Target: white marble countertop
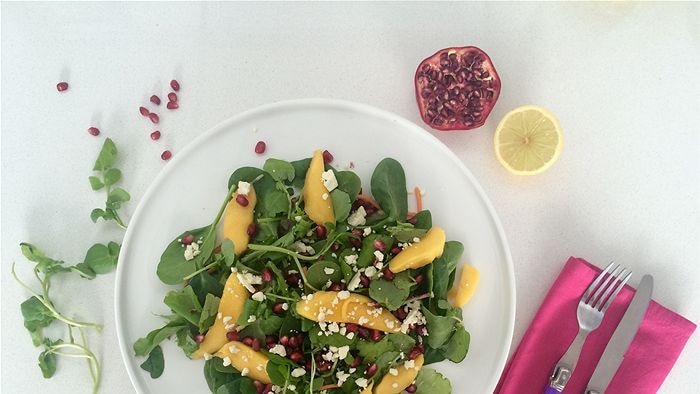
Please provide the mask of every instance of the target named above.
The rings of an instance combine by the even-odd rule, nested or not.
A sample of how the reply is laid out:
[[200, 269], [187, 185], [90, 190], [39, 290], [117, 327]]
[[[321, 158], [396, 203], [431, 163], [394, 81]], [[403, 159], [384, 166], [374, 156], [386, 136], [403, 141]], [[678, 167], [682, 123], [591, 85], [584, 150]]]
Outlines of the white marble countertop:
[[[612, 259], [655, 276], [655, 299], [697, 323], [700, 319], [700, 263], [700, 166], [700, 4], [493, 4], [463, 3], [401, 4], [157, 3], [2, 3], [2, 374], [0, 392], [89, 392], [90, 382], [83, 363], [62, 360], [55, 378], [45, 381], [36, 366], [38, 354], [23, 326], [18, 305], [28, 296], [10, 277], [10, 263], [16, 261], [24, 278], [30, 275], [30, 265], [21, 257], [18, 242], [30, 241], [66, 261], [79, 262], [88, 246], [97, 241], [119, 240], [122, 233], [110, 225], [90, 222], [89, 211], [103, 203], [103, 196], [92, 192], [86, 180], [104, 136], [114, 137], [123, 153], [120, 164], [134, 201], [126, 205], [127, 217], [162, 166], [159, 153], [167, 147], [177, 154], [192, 138], [234, 114], [264, 103], [303, 97], [331, 97], [363, 102], [397, 113], [420, 124], [411, 81], [416, 65], [425, 57], [445, 46], [477, 45], [489, 53], [503, 81], [502, 95], [486, 125], [472, 132], [434, 133], [464, 161], [485, 189], [500, 216], [511, 246], [517, 285], [517, 310], [514, 345], [518, 343], [550, 284], [570, 254], [601, 265]], [[511, 176], [496, 161], [491, 137], [497, 121], [510, 109], [529, 102], [544, 106], [556, 113], [565, 131], [565, 146], [559, 161], [543, 175], [526, 178]], [[55, 282], [56, 301], [80, 317], [104, 322], [104, 333], [91, 339], [104, 365], [103, 393], [132, 392], [118, 349], [113, 316], [113, 274], [90, 281], [68, 279]], [[181, 80], [180, 109], [165, 117], [159, 126], [164, 137], [155, 144], [147, 135], [153, 128], [138, 115], [137, 108], [155, 91], [163, 96], [172, 77]], [[666, 393], [684, 392], [696, 383], [700, 362], [700, 341], [694, 335], [661, 389]], [[54, 85], [67, 79], [71, 89], [60, 95]], [[103, 131], [98, 139], [87, 134], [87, 128], [94, 125]]]

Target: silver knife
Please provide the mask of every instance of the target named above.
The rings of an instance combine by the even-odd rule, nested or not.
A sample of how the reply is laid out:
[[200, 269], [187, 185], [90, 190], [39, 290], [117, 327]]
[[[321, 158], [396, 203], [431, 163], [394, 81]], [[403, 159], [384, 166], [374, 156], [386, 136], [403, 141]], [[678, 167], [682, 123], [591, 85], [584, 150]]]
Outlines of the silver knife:
[[607, 345], [601, 358], [598, 363], [594, 372], [588, 383], [585, 394], [599, 394], [604, 393], [613, 377], [617, 371], [632, 340], [636, 334], [647, 309], [651, 296], [653, 288], [653, 277], [650, 275], [644, 275], [641, 280], [633, 298], [616, 330]]

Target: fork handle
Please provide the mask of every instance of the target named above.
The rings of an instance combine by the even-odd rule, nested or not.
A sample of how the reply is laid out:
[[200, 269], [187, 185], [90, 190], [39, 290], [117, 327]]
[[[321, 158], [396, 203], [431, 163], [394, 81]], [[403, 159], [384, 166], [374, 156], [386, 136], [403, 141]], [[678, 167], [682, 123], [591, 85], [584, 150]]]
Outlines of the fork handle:
[[580, 328], [576, 336], [565, 353], [557, 363], [551, 376], [549, 382], [549, 386], [545, 388], [545, 394], [554, 394], [561, 393], [564, 389], [574, 371], [576, 365], [581, 352], [582, 347], [585, 340], [590, 331]]

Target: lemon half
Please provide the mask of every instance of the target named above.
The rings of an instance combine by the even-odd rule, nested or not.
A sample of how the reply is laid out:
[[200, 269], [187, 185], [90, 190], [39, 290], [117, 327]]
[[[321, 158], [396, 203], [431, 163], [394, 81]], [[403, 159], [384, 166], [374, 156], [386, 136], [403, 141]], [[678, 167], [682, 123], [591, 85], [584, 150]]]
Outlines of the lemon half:
[[533, 175], [541, 173], [550, 167], [557, 159], [561, 152], [563, 144], [562, 130], [557, 120], [552, 113], [544, 108], [533, 105], [525, 105], [517, 108], [506, 114], [497, 127], [494, 137], [495, 152], [500, 163], [510, 172], [519, 175]]

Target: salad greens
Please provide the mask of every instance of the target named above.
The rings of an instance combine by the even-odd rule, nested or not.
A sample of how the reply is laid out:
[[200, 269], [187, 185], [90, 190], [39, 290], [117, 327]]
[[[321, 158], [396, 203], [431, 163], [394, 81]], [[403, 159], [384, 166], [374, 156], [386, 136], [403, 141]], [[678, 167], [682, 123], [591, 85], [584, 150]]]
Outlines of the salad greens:
[[[389, 269], [392, 259], [418, 243], [433, 226], [430, 210], [410, 214], [405, 174], [400, 162], [390, 158], [383, 159], [374, 170], [370, 184], [372, 197], [361, 194], [361, 179], [351, 171], [339, 171], [326, 163], [324, 170], [332, 172], [338, 187], [330, 187], [323, 199], [331, 198], [335, 222], [313, 223], [302, 196], [313, 159], [289, 161], [271, 158], [261, 168], [243, 167], [234, 171], [228, 182], [228, 192], [213, 223], [178, 234], [163, 251], [156, 273], [163, 283], [180, 287], [167, 293], [163, 301], [172, 314], [164, 316], [165, 324], [134, 343], [134, 355], [148, 357], [141, 367], [155, 378], [162, 374], [164, 365], [160, 343], [173, 337], [187, 357], [198, 358], [219, 324], [226, 324], [225, 337], [216, 354], [204, 353], [204, 376], [212, 393], [367, 393], [386, 382], [394, 381], [409, 392], [451, 393], [451, 383], [438, 372], [424, 365], [446, 360], [459, 363], [466, 357], [470, 338], [462, 320], [462, 309], [453, 307], [447, 298], [464, 248], [458, 241], [445, 242], [437, 259], [394, 272]], [[247, 232], [250, 238], [246, 252], [236, 255], [232, 238], [220, 239], [228, 205], [246, 187], [253, 186], [257, 200]], [[320, 308], [318, 317], [307, 310], [314, 300], [333, 299], [333, 304], [352, 298], [367, 308], [367, 315], [357, 320], [339, 307]], [[238, 310], [232, 306], [230, 278], [234, 278], [246, 295]], [[250, 358], [265, 361], [256, 369]], [[381, 330], [373, 328], [383, 324], [387, 326]]]

